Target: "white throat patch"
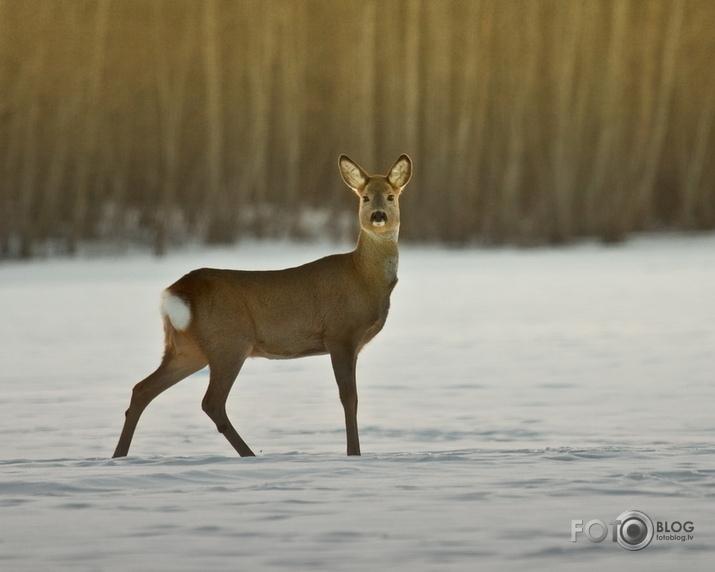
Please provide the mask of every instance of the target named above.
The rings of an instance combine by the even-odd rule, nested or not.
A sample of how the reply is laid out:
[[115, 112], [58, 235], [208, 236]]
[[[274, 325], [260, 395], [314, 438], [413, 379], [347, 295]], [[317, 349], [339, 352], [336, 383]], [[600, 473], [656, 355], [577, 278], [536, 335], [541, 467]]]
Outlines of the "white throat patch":
[[393, 282], [397, 277], [398, 265], [398, 261], [397, 257], [393, 257], [386, 260], [385, 265], [385, 277], [388, 282]]

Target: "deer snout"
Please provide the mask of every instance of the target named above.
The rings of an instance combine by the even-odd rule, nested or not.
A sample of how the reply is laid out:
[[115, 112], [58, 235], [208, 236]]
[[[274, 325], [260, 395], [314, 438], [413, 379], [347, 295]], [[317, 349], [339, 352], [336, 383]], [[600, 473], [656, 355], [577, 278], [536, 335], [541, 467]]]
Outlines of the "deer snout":
[[371, 215], [370, 219], [372, 224], [375, 226], [382, 226], [386, 223], [387, 219], [387, 214], [383, 211], [374, 211]]

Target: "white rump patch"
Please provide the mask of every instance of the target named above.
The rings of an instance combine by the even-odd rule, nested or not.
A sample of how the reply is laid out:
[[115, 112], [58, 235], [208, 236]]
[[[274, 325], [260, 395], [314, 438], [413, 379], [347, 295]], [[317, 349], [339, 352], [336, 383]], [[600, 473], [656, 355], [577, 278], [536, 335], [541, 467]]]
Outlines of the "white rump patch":
[[168, 317], [171, 323], [175, 329], [183, 331], [189, 326], [191, 319], [191, 311], [188, 303], [175, 294], [165, 290], [162, 297], [161, 310], [164, 315]]

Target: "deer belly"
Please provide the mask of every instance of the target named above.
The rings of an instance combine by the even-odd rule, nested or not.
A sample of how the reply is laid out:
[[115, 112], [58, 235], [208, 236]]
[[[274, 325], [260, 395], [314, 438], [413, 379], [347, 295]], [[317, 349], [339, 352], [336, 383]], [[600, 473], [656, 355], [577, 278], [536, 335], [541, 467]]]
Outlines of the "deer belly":
[[250, 357], [262, 357], [270, 359], [291, 359], [316, 355], [326, 354], [327, 350], [320, 336], [316, 335], [312, 336], [291, 337], [287, 332], [285, 335], [277, 335], [261, 337], [255, 341]]

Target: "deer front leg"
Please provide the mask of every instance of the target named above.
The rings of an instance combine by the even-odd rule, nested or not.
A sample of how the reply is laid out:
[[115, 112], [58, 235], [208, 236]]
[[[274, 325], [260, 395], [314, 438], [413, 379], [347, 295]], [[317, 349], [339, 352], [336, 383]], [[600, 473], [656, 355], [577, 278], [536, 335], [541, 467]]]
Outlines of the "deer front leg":
[[347, 455], [361, 455], [358, 432], [357, 415], [358, 400], [356, 384], [356, 370], [357, 352], [354, 347], [343, 345], [330, 349], [331, 361], [345, 415], [347, 443]]

